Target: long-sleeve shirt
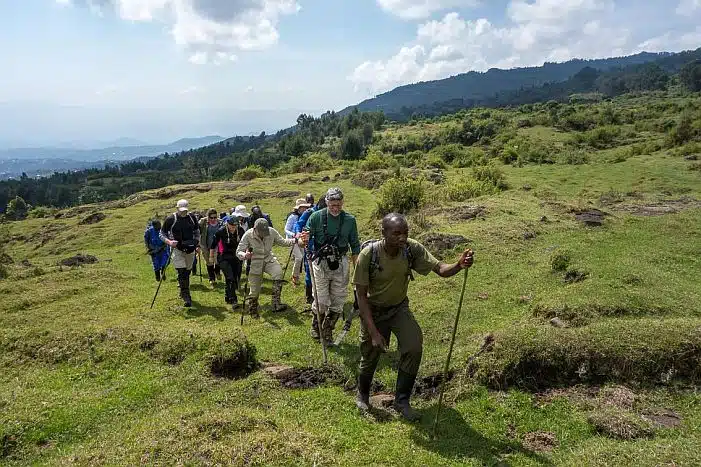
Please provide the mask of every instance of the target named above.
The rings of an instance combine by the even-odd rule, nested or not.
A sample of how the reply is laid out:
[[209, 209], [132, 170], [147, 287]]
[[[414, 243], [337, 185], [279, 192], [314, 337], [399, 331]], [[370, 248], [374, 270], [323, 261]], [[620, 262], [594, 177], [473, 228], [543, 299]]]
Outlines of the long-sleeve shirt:
[[249, 248], [253, 248], [253, 256], [251, 259], [251, 266], [250, 273], [256, 275], [262, 275], [264, 264], [268, 262], [274, 262], [276, 259], [272, 252], [273, 245], [290, 246], [295, 245], [295, 239], [285, 239], [273, 228], [269, 228], [270, 235], [262, 238], [256, 233], [255, 229], [251, 229], [246, 232], [241, 239], [237, 248], [236, 253], [238, 258], [243, 261], [245, 259], [245, 255]]
[[295, 234], [295, 226], [299, 218], [299, 214], [293, 212], [288, 216], [285, 227], [285, 233], [287, 238], [292, 238]]
[[198, 224], [191, 214], [182, 217], [174, 213], [167, 218], [163, 224], [159, 236], [164, 242], [167, 240], [176, 240], [180, 244], [187, 241], [194, 240], [198, 246], [200, 242], [200, 232]]
[[229, 259], [233, 260], [236, 256], [236, 250], [241, 238], [244, 234], [244, 229], [238, 225], [236, 232], [230, 232], [226, 224], [215, 233], [213, 240], [208, 247], [208, 249], [216, 251], [221, 259]]
[[[354, 216], [343, 211], [339, 215], [335, 217], [328, 213], [326, 208], [315, 212], [310, 216], [305, 229], [309, 231], [310, 235], [310, 239], [314, 239], [314, 248], [325, 244], [328, 235], [330, 237], [336, 237], [335, 245], [339, 248], [341, 254], [345, 254], [350, 249], [352, 255], [358, 255], [360, 252], [360, 244], [356, 220]], [[323, 217], [327, 217], [327, 231], [324, 233], [323, 221]]]

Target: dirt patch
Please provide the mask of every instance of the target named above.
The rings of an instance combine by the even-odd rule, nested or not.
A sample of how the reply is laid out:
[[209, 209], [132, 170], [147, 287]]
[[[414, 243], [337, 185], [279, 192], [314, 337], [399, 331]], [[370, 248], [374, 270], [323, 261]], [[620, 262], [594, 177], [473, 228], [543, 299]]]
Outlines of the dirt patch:
[[530, 432], [525, 435], [522, 444], [527, 449], [534, 452], [549, 452], [558, 446], [558, 441], [554, 433], [548, 432], [539, 432]]
[[644, 412], [642, 417], [652, 422], [656, 426], [660, 428], [675, 428], [681, 425], [682, 417], [672, 410], [662, 409], [664, 410], [655, 410]]
[[587, 210], [574, 210], [575, 218], [579, 221], [583, 223], [588, 226], [597, 227], [603, 225], [605, 218], [608, 214], [604, 212], [597, 209], [591, 209]]
[[637, 397], [637, 395], [630, 389], [624, 386], [613, 386], [611, 387], [606, 387], [600, 390], [598, 396], [598, 400], [602, 405], [615, 407], [628, 410], [632, 409]]
[[92, 255], [87, 255], [79, 254], [72, 257], [64, 259], [59, 262], [59, 265], [73, 267], [77, 266], [81, 266], [85, 264], [93, 264], [98, 262], [98, 258]]
[[486, 216], [487, 211], [485, 206], [480, 206], [462, 205], [452, 208], [439, 209], [438, 213], [445, 215], [450, 219], [461, 220], [471, 220], [479, 218], [483, 220]]
[[78, 223], [80, 224], [78, 225], [86, 225], [95, 224], [100, 222], [106, 218], [105, 214], [100, 212], [96, 212], [86, 217]]
[[659, 216], [678, 213], [686, 209], [701, 207], [701, 201], [688, 197], [684, 197], [677, 199], [660, 201], [655, 203], [639, 204], [623, 204], [616, 206], [616, 210], [629, 213], [633, 215], [644, 216]]
[[603, 410], [594, 412], [588, 416], [588, 422], [595, 428], [598, 433], [612, 438], [624, 440], [631, 440], [643, 438], [651, 438], [654, 434], [654, 428], [652, 422], [648, 421], [637, 415], [629, 412], [610, 410]]
[[13, 264], [14, 262], [13, 258], [9, 255], [7, 253], [1, 252], [0, 255], [0, 264]]
[[699, 159], [699, 155], [697, 154], [691, 154], [693, 155], [688, 155], [684, 156], [684, 160], [689, 161], [695, 161]]
[[242, 203], [249, 203], [271, 198], [291, 198], [298, 197], [301, 193], [298, 191], [255, 191], [224, 196], [219, 198], [219, 203], [225, 203], [228, 201], [234, 201]]
[[20, 264], [22, 267], [29, 268], [33, 267], [33, 264], [27, 259], [25, 259], [21, 261]]
[[573, 283], [580, 282], [584, 280], [588, 277], [588, 273], [580, 271], [575, 269], [571, 269], [566, 272], [563, 278], [563, 282], [568, 283]]
[[317, 368], [317, 367], [294, 368], [290, 371], [285, 371], [277, 378], [280, 382], [282, 386], [288, 389], [307, 389], [317, 387], [329, 382], [336, 384], [342, 383], [344, 379], [343, 371], [333, 366], [328, 365]]
[[[414, 387], [414, 395], [423, 399], [429, 399], [438, 397], [443, 378], [443, 372], [430, 375], [418, 379]], [[454, 376], [454, 371], [450, 370], [447, 375], [446, 382], [451, 380]]]
[[421, 237], [422, 243], [432, 252], [437, 254], [440, 258], [445, 253], [453, 250], [459, 246], [466, 247], [471, 240], [461, 235], [447, 234], [433, 232], [435, 233], [429, 233]]
[[229, 357], [221, 357], [213, 358], [210, 364], [210, 371], [213, 376], [228, 379], [240, 379], [249, 375], [254, 368], [251, 364], [250, 360], [243, 354], [237, 354]]
[[525, 240], [531, 240], [536, 238], [537, 236], [537, 234], [535, 232], [531, 231], [527, 231], [522, 234], [522, 238]]
[[394, 395], [390, 393], [382, 393], [371, 396], [369, 399], [370, 404], [372, 407], [376, 407], [387, 408], [391, 407], [394, 400]]

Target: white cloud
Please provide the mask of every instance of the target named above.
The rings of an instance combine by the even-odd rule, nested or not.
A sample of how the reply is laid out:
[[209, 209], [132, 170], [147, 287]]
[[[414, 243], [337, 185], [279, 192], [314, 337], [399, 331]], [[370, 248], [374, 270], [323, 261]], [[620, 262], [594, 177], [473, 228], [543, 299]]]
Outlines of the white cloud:
[[297, 13], [300, 8], [296, 0], [72, 0], [55, 0], [61, 4], [73, 3], [88, 7], [100, 15], [111, 9], [121, 18], [128, 21], [142, 22], [161, 21], [171, 25], [171, 33], [175, 42], [186, 50], [189, 55], [189, 61], [196, 64], [212, 63], [219, 64], [236, 60], [236, 52], [241, 51], [261, 50], [275, 45], [279, 38], [277, 26], [281, 17]]
[[504, 68], [541, 65], [545, 61], [564, 61], [574, 58], [591, 58], [622, 55], [633, 50], [630, 32], [613, 19], [613, 0], [512, 0], [507, 8], [507, 23], [503, 26], [497, 26], [485, 18], [466, 20], [454, 12], [446, 14], [441, 20], [432, 20], [418, 26], [415, 40], [401, 48], [396, 55], [386, 60], [368, 61], [358, 66], [349, 78], [355, 85], [356, 90], [372, 94], [385, 91], [402, 84], [443, 78], [472, 70], [483, 71], [493, 67]]
[[403, 19], [411, 20], [412, 19], [420, 19], [429, 17], [433, 13], [453, 8], [458, 8], [475, 7], [480, 3], [476, 0], [377, 0], [377, 2], [382, 9]]
[[254, 91], [254, 87], [251, 85], [250, 85], [246, 87], [245, 90], [246, 93], [250, 93]]
[[701, 43], [701, 27], [696, 27], [695, 30], [682, 34], [675, 32], [669, 32], [649, 39], [639, 44], [636, 49], [636, 53], [644, 51], [651, 52], [658, 52], [674, 50], [688, 50], [698, 48]]
[[676, 13], [680, 15], [688, 15], [693, 13], [697, 10], [701, 10], [701, 0], [680, 0], [678, 7], [677, 5]]

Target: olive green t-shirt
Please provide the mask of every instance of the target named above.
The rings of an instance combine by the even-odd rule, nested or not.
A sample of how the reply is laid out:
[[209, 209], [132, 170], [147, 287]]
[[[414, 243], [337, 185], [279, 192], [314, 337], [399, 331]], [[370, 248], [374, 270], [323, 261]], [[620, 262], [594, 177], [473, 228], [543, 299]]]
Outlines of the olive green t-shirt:
[[[384, 239], [375, 247], [368, 246], [361, 251], [354, 274], [353, 283], [359, 285], [368, 286], [368, 298], [371, 305], [377, 307], [391, 307], [400, 304], [407, 296], [409, 280], [409, 262], [406, 254], [402, 250], [396, 257], [391, 258], [384, 249]], [[439, 262], [424, 246], [415, 240], [408, 238], [407, 243], [411, 251], [413, 258], [411, 269], [424, 276], [430, 273]], [[370, 278], [370, 265], [372, 254], [372, 248], [378, 248], [378, 260], [380, 267], [373, 271], [372, 282]]]

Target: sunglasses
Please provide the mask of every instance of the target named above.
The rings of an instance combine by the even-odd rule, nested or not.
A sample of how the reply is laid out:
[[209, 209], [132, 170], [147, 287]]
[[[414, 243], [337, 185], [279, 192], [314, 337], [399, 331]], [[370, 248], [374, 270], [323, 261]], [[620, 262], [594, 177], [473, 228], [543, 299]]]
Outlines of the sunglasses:
[[209, 216], [209, 219], [216, 220], [217, 218], [217, 216]]

